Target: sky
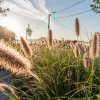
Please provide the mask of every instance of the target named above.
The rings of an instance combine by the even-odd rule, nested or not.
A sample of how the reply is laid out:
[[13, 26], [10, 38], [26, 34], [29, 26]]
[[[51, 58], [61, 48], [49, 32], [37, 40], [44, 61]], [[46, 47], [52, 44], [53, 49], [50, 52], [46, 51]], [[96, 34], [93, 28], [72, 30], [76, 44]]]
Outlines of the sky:
[[[76, 39], [76, 36], [74, 30], [74, 21], [76, 17], [78, 17], [80, 25], [80, 38], [81, 40], [85, 40], [87, 41], [94, 33], [95, 32], [100, 32], [100, 14], [96, 14], [92, 11], [87, 12], [82, 14], [71, 16], [70, 15], [86, 11], [91, 10], [90, 4], [94, 1], [92, 0], [4, 0], [3, 4], [2, 2], [2, 7], [5, 8], [10, 8], [10, 11], [7, 12], [7, 16], [5, 17], [0, 16], [0, 25], [8, 28], [16, 33], [16, 38], [18, 38], [21, 36], [25, 37], [26, 35], [26, 29], [28, 24], [30, 24], [30, 26], [33, 32], [31, 38], [34, 39], [42, 37], [47, 37], [48, 33], [48, 14], [49, 14], [52, 13], [52, 15], [51, 18], [51, 28], [53, 31], [53, 38], [62, 39], [62, 38], [67, 39], [72, 39], [72, 40]], [[75, 4], [77, 5], [73, 6], [71, 6]], [[53, 13], [51, 12], [56, 12], [57, 13]]]

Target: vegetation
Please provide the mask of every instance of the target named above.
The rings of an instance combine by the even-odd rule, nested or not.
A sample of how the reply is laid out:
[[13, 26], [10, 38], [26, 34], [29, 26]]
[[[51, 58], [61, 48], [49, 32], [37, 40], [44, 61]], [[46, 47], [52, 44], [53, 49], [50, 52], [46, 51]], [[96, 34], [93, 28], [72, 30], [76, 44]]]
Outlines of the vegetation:
[[[10, 97], [11, 100], [100, 100], [100, 33], [95, 33], [93, 39], [92, 39], [90, 44], [86, 45], [87, 44], [80, 44], [78, 38], [80, 34], [80, 33], [79, 21], [77, 17], [75, 20], [75, 30], [77, 38], [77, 40], [75, 43], [70, 41], [70, 42], [63, 40], [61, 41], [53, 40], [52, 35], [52, 30], [49, 30], [48, 35], [48, 41], [46, 40], [42, 41], [42, 43], [38, 44], [31, 44], [29, 45], [25, 39], [21, 37], [21, 43], [16, 44], [10, 42], [6, 43], [0, 42], [0, 66], [7, 70], [10, 70], [12, 73], [14, 86], [11, 86], [7, 84], [1, 83], [0, 84], [0, 91], [1, 91]], [[100, 13], [100, 1], [98, 0], [94, 0], [92, 6], [91, 4], [92, 10], [97, 13]], [[6, 12], [10, 9], [2, 9], [1, 7], [1, 11], [2, 15], [6, 15]], [[0, 4], [2, 1], [4, 0], [0, 0]]]
[[[31, 70], [34, 75], [33, 74], [26, 76], [23, 74], [27, 75], [27, 69], [29, 72], [30, 66], [29, 68], [27, 62], [25, 62], [26, 67], [25, 69], [24, 63], [21, 59], [22, 58], [20, 55], [20, 58], [16, 58], [16, 55], [13, 59], [17, 59], [14, 61], [16, 62], [14, 66], [12, 66], [13, 61], [12, 63], [10, 58], [5, 60], [10, 62], [7, 64], [11, 63], [9, 66], [14, 67], [11, 71], [20, 75], [13, 75], [13, 79], [14, 87], [13, 87], [17, 96], [22, 100], [99, 100], [100, 98], [100, 63], [99, 65], [100, 57], [96, 56], [97, 52], [97, 48], [96, 44], [98, 43], [98, 34], [100, 35], [99, 33], [95, 33], [93, 39], [91, 43], [91, 46], [85, 45], [79, 45], [78, 43], [68, 42], [63, 40], [60, 42], [56, 40], [53, 44], [53, 45], [48, 47], [48, 42], [47, 44], [46, 40], [40, 44], [34, 44], [30, 47], [24, 39], [22, 38], [24, 42], [16, 52], [18, 52], [21, 56], [21, 52], [25, 55], [26, 55], [28, 48], [30, 49], [28, 50], [32, 49], [32, 54], [31, 58], [27, 56], [28, 57], [23, 59], [28, 59], [31, 64]], [[0, 50], [1, 53], [7, 55], [5, 51]], [[14, 54], [8, 54], [9, 58]], [[22, 52], [23, 49], [25, 49], [24, 52], [25, 52], [26, 49], [26, 53]], [[19, 46], [16, 45], [16, 48], [19, 48]], [[3, 68], [7, 69], [7, 66]], [[23, 70], [20, 70], [21, 66]], [[22, 46], [22, 50], [20, 50], [21, 48]], [[3, 61], [1, 64], [3, 65]], [[33, 77], [35, 74], [35, 78]], [[14, 99], [15, 98], [11, 99], [14, 100]], [[4, 49], [7, 50], [9, 49]], [[16, 65], [19, 64], [18, 66]], [[18, 69], [19, 66], [19, 71]]]
[[99, 13], [100, 15], [100, 0], [93, 0], [93, 4], [91, 4], [92, 9], [95, 13]]

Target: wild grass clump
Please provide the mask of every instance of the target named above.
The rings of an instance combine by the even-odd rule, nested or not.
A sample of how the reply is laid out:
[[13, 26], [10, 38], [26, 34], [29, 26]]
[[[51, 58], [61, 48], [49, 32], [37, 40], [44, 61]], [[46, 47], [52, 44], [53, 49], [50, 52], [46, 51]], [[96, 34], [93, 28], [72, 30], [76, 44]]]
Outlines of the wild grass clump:
[[[63, 41], [63, 43], [60, 41], [56, 41], [54, 47], [50, 48], [46, 45], [40, 44], [34, 44], [32, 48], [33, 48], [32, 54], [33, 53], [30, 61], [26, 58], [18, 53], [19, 52], [15, 53], [16, 51], [9, 47], [4, 45], [0, 44], [0, 57], [1, 63], [4, 67], [6, 69], [15, 71], [17, 73], [22, 73], [26, 74], [29, 70], [29, 74], [33, 75], [37, 80], [35, 80], [31, 77], [19, 76], [14, 76], [14, 83], [17, 88], [17, 93], [19, 97], [21, 100], [25, 99], [30, 100], [76, 100], [96, 100], [100, 99], [100, 67], [99, 60], [100, 62], [100, 57], [95, 57], [97, 53], [97, 34], [95, 34], [93, 39], [91, 43], [91, 46], [87, 45], [82, 45], [77, 42], [76, 43], [72, 42], [67, 42]], [[96, 46], [96, 50], [94, 50], [95, 48]], [[29, 62], [28, 63], [28, 64], [25, 63]], [[30, 71], [31, 68], [31, 73]], [[32, 74], [35, 73], [37, 74]]]
[[16, 75], [20, 74], [29, 75], [29, 74], [33, 76], [34, 77], [39, 81], [39, 79], [37, 75], [31, 72], [31, 67], [32, 69], [31, 65], [32, 66], [30, 61], [22, 55], [16, 51], [16, 50], [11, 47], [7, 46], [5, 43], [1, 42], [0, 43], [0, 64], [4, 69], [9, 70], [13, 73], [16, 73]]
[[[21, 87], [24, 86], [29, 86], [26, 88], [26, 97], [30, 98], [34, 100], [39, 99], [40, 100], [58, 100], [56, 99], [67, 100], [82, 99], [86, 100], [91, 99], [89, 100], [96, 99], [97, 99], [100, 92], [99, 93], [100, 87], [99, 88], [100, 82], [100, 70], [99, 68], [100, 66], [97, 58], [93, 63], [91, 58], [89, 58], [89, 53], [88, 49], [84, 50], [83, 49], [81, 45], [77, 47], [80, 51], [81, 53], [78, 53], [78, 55], [76, 58], [75, 56], [72, 49], [75, 45], [74, 43], [70, 48], [70, 45], [68, 44], [64, 45], [66, 46], [56, 47], [49, 49], [48, 47], [36, 46], [38, 47], [37, 51], [34, 51], [33, 54], [32, 59], [34, 63], [33, 64], [33, 71], [35, 71], [39, 76], [42, 80], [42, 84], [41, 84], [38, 82], [30, 80], [26, 78], [25, 80], [24, 78], [22, 79], [26, 82], [24, 83], [23, 83]], [[28, 89], [29, 91], [28, 93], [27, 91]], [[86, 53], [87, 50], [87, 55]], [[81, 54], [81, 56], [79, 55]], [[34, 99], [33, 98], [34, 96]]]

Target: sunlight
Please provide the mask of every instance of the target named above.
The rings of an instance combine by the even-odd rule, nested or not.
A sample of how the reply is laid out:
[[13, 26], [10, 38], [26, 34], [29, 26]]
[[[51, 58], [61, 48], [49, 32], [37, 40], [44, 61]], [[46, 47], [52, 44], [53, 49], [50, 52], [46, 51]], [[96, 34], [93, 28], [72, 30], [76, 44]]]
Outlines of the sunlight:
[[7, 28], [16, 33], [18, 33], [18, 32], [20, 29], [20, 25], [17, 19], [13, 17], [2, 17], [0, 20], [0, 25]]

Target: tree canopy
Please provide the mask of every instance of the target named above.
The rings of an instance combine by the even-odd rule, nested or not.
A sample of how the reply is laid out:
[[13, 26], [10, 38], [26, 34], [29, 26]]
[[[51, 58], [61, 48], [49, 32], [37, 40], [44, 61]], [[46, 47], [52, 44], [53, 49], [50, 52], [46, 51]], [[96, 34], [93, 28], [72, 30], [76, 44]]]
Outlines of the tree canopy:
[[93, 8], [92, 9], [95, 13], [99, 13], [100, 15], [100, 0], [93, 0], [93, 4], [89, 5]]

